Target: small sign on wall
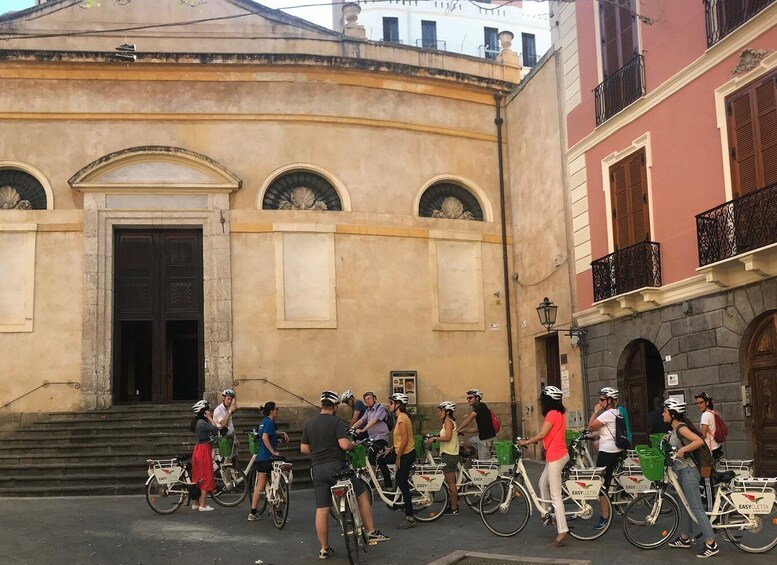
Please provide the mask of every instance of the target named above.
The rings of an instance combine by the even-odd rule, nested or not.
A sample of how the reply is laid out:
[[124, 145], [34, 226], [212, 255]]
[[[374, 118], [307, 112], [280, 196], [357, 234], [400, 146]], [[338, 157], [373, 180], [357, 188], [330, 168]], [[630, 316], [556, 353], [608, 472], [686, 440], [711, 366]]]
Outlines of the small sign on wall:
[[685, 391], [681, 389], [677, 390], [666, 390], [667, 399], [673, 399], [678, 400], [684, 403], [686, 402], [685, 395]]
[[417, 398], [417, 371], [390, 371], [390, 390], [389, 394], [400, 393], [405, 393], [408, 397], [408, 413], [416, 414]]
[[563, 397], [570, 397], [570, 381], [569, 372], [566, 368], [560, 371], [560, 377], [562, 393]]
[[679, 386], [679, 375], [677, 374], [667, 374], [666, 377], [666, 386], [669, 387], [675, 387]]

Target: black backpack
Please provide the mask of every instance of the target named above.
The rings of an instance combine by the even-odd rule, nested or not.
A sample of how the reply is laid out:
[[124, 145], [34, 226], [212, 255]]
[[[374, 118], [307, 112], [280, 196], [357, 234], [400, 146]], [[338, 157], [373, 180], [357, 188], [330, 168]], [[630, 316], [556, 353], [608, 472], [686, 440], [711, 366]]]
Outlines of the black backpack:
[[614, 438], [617, 449], [627, 450], [631, 448], [631, 443], [628, 438], [628, 434], [625, 419], [618, 409], [615, 421], [615, 430], [616, 430]]
[[[385, 410], [386, 417], [384, 421], [387, 425], [389, 430], [393, 430], [395, 423], [395, 417], [393, 413], [387, 408], [384, 407], [384, 412]], [[377, 406], [381, 406], [379, 402]]]

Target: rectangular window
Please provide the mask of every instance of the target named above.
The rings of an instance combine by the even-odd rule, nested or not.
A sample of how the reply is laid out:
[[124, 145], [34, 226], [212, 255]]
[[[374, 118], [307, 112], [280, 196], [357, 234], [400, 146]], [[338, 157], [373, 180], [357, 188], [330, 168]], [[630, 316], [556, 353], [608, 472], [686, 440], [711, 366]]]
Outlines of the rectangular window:
[[623, 249], [642, 241], [650, 241], [650, 229], [645, 152], [643, 148], [610, 167], [610, 189], [612, 208], [614, 245], [615, 250]]
[[421, 20], [422, 42], [422, 47], [425, 49], [437, 49], [437, 38], [436, 21]]
[[400, 42], [399, 35], [398, 18], [394, 17], [383, 17], [383, 41], [390, 42]]
[[627, 0], [629, 7], [622, 7], [614, 3], [599, 1], [602, 64], [604, 79], [623, 67], [638, 54], [635, 0]]
[[772, 73], [737, 92], [726, 100], [726, 106], [733, 194], [735, 198], [765, 187], [777, 182], [777, 73]]
[[498, 28], [484, 27], [484, 54], [486, 59], [495, 59], [499, 52], [498, 37]]
[[535, 35], [533, 34], [522, 33], [522, 65], [525, 67], [532, 67], [536, 65], [537, 59], [535, 39]]

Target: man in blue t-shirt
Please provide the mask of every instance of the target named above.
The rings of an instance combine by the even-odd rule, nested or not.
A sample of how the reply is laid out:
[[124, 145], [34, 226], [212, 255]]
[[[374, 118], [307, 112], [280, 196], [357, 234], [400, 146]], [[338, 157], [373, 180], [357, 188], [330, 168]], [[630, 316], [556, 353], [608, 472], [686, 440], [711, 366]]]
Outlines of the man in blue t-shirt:
[[[349, 428], [353, 428], [359, 420], [363, 417], [366, 410], [365, 404], [361, 399], [356, 399], [351, 390], [349, 389], [342, 393], [341, 398], [341, 403], [349, 406], [352, 410], [352, 414], [347, 424]], [[362, 434], [356, 439], [365, 439], [368, 435]]]

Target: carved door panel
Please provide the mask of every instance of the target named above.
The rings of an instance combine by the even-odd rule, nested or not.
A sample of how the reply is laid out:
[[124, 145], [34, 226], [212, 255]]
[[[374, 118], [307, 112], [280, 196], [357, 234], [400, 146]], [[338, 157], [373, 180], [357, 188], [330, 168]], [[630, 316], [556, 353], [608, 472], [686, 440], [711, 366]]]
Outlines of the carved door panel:
[[636, 344], [627, 361], [625, 379], [625, 405], [629, 415], [629, 421], [632, 431], [634, 444], [647, 443], [646, 417], [648, 412], [647, 375], [645, 344], [641, 342]]
[[777, 313], [768, 318], [757, 328], [750, 348], [749, 365], [753, 419], [753, 436], [755, 451], [756, 476], [777, 476]]

